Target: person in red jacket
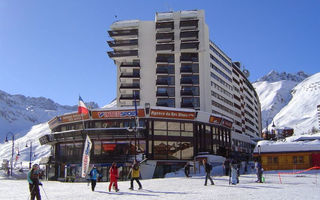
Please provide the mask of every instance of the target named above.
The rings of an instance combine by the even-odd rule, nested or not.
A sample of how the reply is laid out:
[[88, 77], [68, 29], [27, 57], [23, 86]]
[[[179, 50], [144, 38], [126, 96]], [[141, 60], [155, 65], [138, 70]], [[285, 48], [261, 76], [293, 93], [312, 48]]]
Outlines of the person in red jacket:
[[117, 166], [115, 162], [113, 162], [111, 167], [109, 171], [110, 180], [109, 189], [109, 193], [111, 190], [112, 185], [114, 185], [116, 193], [117, 192], [119, 191], [117, 183], [118, 175], [118, 170]]

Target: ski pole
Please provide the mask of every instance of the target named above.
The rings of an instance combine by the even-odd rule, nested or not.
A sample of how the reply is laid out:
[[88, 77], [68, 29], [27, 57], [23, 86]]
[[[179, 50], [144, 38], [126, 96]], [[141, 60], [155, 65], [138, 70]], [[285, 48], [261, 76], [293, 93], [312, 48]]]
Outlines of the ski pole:
[[49, 199], [43, 187], [43, 185], [41, 185], [41, 189], [42, 188], [45, 195], [47, 199], [48, 200], [49, 200]]
[[33, 186], [31, 191], [29, 195], [27, 200], [31, 199], [31, 196], [33, 192], [35, 186]]

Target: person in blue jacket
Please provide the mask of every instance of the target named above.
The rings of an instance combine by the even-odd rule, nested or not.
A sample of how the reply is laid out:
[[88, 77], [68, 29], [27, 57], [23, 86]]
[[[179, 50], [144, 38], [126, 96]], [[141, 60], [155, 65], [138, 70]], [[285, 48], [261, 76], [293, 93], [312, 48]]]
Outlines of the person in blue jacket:
[[90, 176], [91, 184], [91, 188], [93, 192], [95, 189], [96, 184], [97, 180], [98, 176], [99, 178], [99, 173], [95, 166], [93, 166], [93, 167], [89, 174]]
[[36, 198], [37, 200], [41, 200], [40, 190], [39, 189], [39, 185], [43, 185], [42, 184], [39, 180], [40, 170], [39, 171], [39, 166], [38, 164], [34, 164], [32, 167], [32, 169], [28, 172], [27, 177], [27, 178], [29, 185], [30, 196], [30, 200], [34, 200], [36, 196]]

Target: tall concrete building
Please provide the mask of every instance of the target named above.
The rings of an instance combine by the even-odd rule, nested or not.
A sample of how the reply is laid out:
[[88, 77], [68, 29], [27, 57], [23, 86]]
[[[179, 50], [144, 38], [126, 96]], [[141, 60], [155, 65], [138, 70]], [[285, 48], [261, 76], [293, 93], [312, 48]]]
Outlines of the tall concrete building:
[[209, 39], [209, 29], [205, 21], [205, 15], [203, 10], [156, 13], [155, 21], [141, 21], [137, 20], [119, 21], [112, 24], [108, 33], [113, 40], [107, 42], [113, 51], [108, 52], [109, 57], [113, 59], [118, 68], [117, 97], [117, 105], [120, 107], [133, 106], [135, 98], [139, 106], [149, 102], [151, 106], [160, 106], [180, 108], [190, 108], [201, 111], [219, 114], [230, 118], [233, 122], [233, 137], [235, 142], [246, 140], [245, 135], [254, 138], [261, 136], [261, 120], [260, 103], [257, 94], [248, 79], [249, 72], [241, 70], [240, 62], [234, 62], [219, 48]]

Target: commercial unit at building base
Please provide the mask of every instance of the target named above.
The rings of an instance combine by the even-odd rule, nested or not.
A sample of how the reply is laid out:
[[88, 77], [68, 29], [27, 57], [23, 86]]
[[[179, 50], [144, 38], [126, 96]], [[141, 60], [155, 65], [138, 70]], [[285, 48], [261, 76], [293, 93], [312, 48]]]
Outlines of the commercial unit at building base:
[[[88, 115], [81, 116], [77, 113], [73, 113], [67, 114], [53, 118], [49, 123], [52, 133], [41, 137], [40, 141], [42, 145], [52, 145], [52, 155], [47, 164], [49, 171], [49, 179], [62, 180], [79, 180], [81, 172], [81, 162], [85, 138], [89, 136], [93, 144], [90, 163], [95, 165], [103, 175], [102, 181], [108, 181], [108, 170], [112, 162], [116, 162], [120, 168], [120, 180], [125, 180], [127, 176], [129, 168], [134, 159], [140, 160], [148, 160], [142, 163], [142, 178], [149, 178], [162, 177], [168, 172], [174, 171], [184, 166], [186, 162], [193, 161], [194, 157], [200, 154], [220, 155], [226, 157], [236, 153], [232, 152], [231, 143], [231, 133], [232, 121], [228, 118], [191, 109], [184, 109], [161, 107], [149, 107], [138, 107], [137, 112], [131, 107], [124, 107], [112, 109], [98, 109], [90, 111]], [[245, 157], [249, 157], [251, 152], [251, 146], [249, 145], [247, 150], [241, 152], [248, 152]], [[235, 149], [239, 150], [240, 146]]]

